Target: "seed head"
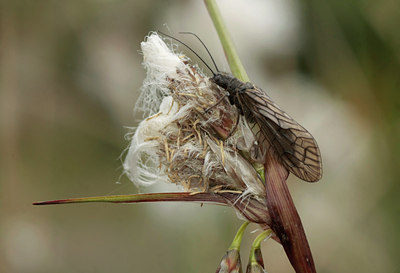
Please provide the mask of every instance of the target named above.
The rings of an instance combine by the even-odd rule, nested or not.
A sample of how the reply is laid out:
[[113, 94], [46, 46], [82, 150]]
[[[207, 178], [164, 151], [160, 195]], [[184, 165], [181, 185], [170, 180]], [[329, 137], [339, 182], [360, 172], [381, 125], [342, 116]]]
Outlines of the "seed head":
[[198, 67], [190, 64], [190, 60], [185, 56], [177, 53], [165, 44], [162, 38], [155, 33], [151, 33], [141, 45], [144, 59], [143, 63], [146, 69], [147, 73], [136, 108], [144, 112], [147, 117], [141, 122], [132, 135], [131, 142], [124, 164], [125, 171], [129, 178], [137, 185], [148, 185], [161, 181], [178, 185], [191, 192], [219, 192], [224, 191], [240, 193], [244, 196], [250, 195], [259, 199], [263, 199], [265, 194], [264, 186], [254, 168], [242, 154], [251, 151], [255, 141], [255, 137], [244, 121], [238, 120], [239, 116], [236, 107], [230, 104], [224, 91], [208, 79]]

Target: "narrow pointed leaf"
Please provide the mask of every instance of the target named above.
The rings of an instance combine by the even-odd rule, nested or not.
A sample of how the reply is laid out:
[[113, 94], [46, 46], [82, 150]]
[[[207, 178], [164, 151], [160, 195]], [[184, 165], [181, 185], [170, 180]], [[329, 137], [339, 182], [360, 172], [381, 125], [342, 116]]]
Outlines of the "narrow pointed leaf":
[[168, 193], [158, 193], [138, 194], [124, 195], [102, 196], [78, 198], [74, 198], [46, 201], [34, 202], [33, 205], [50, 205], [61, 204], [84, 203], [96, 202], [117, 203], [134, 203], [157, 202], [192, 202], [214, 204], [232, 206], [250, 222], [258, 223], [267, 228], [270, 224], [270, 217], [267, 209], [265, 200], [259, 200], [251, 198], [242, 199], [242, 194], [226, 192], [215, 193], [197, 192], [172, 192]]
[[79, 203], [98, 202], [121, 203], [132, 203], [155, 202], [176, 201], [199, 202], [207, 202], [212, 203], [227, 204], [226, 199], [219, 195], [207, 193], [198, 193], [176, 192], [169, 193], [159, 193], [137, 194], [124, 195], [102, 196], [66, 199], [46, 201], [36, 202], [32, 205], [45, 205], [60, 204]]
[[280, 240], [289, 259], [293, 267], [297, 273], [316, 273], [316, 271], [312, 255], [301, 221], [294, 204], [287, 186], [286, 181], [288, 176], [288, 172], [282, 164], [278, 161], [273, 153], [269, 152], [267, 155], [265, 166], [266, 172], [266, 182], [267, 204], [272, 220], [271, 227]]

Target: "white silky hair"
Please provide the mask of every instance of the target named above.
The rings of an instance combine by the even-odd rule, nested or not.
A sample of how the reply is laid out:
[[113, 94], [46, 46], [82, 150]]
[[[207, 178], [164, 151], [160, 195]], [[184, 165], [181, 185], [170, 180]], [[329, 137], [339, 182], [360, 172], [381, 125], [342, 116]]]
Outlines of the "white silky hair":
[[[187, 115], [191, 105], [189, 104], [183, 107], [179, 108], [171, 96], [166, 96], [160, 105], [158, 113], [143, 120], [138, 126], [131, 139], [127, 155], [123, 164], [125, 172], [131, 181], [135, 183], [138, 186], [148, 186], [161, 181], [164, 182], [170, 182], [163, 167], [160, 168], [161, 159], [159, 155], [160, 143], [162, 143], [165, 136], [162, 132], [167, 126], [168, 128], [167, 134], [180, 130], [175, 126], [174, 121], [178, 120]], [[190, 147], [189, 152], [195, 149], [200, 149], [196, 147]]]
[[141, 47], [143, 56], [143, 65], [146, 69], [147, 75], [143, 83], [141, 90], [141, 94], [136, 104], [135, 109], [143, 111], [144, 116], [152, 115], [158, 112], [162, 98], [170, 94], [170, 91], [168, 87], [168, 79], [173, 79], [178, 77], [177, 70], [184, 70], [186, 67], [182, 59], [169, 48], [157, 33], [153, 32], [141, 43]]
[[178, 78], [177, 69], [184, 69], [185, 65], [180, 57], [172, 51], [164, 42], [157, 33], [153, 32], [141, 43], [141, 47], [143, 56], [143, 65], [146, 69], [147, 75], [141, 88], [141, 94], [137, 101], [135, 108], [137, 110], [143, 111], [144, 116], [149, 116], [138, 125], [135, 132], [132, 136], [127, 155], [123, 164], [124, 171], [130, 180], [138, 186], [148, 186], [160, 181], [165, 182], [169, 181], [165, 171], [160, 167], [159, 148], [159, 138], [163, 138], [161, 131], [168, 125], [178, 118], [185, 115], [188, 107], [181, 108], [178, 112], [178, 107], [170, 95], [167, 78]]
[[159, 163], [160, 161], [158, 153], [159, 147], [159, 142], [156, 138], [162, 138], [161, 131], [165, 125], [171, 122], [173, 114], [176, 112], [176, 107], [172, 107], [171, 111], [168, 110], [172, 102], [172, 97], [169, 96], [164, 98], [164, 99], [160, 106], [160, 114], [156, 117], [152, 118], [150, 117], [140, 122], [135, 132], [131, 138], [131, 142], [129, 146], [128, 152], [123, 165], [125, 172], [131, 181], [135, 183], [137, 186], [142, 185], [151, 185], [160, 180], [166, 182], [168, 178], [165, 174], [159, 167]]
[[[143, 83], [140, 96], [135, 109], [143, 111], [146, 118], [140, 123], [130, 138], [131, 142], [123, 165], [125, 173], [130, 180], [138, 186], [147, 186], [160, 182], [172, 183], [168, 174], [168, 166], [163, 163], [169, 155], [168, 151], [162, 152], [163, 146], [169, 137], [179, 135], [180, 130], [178, 121], [190, 120], [194, 109], [198, 106], [194, 100], [188, 100], [178, 106], [178, 102], [174, 100], [170, 90], [171, 80], [177, 80], [186, 83], [184, 92], [193, 94], [199, 88], [205, 93], [217, 92], [209, 87], [207, 80], [194, 87], [190, 76], [184, 73], [192, 67], [184, 63], [187, 59], [176, 54], [167, 46], [157, 33], [151, 33], [141, 45], [144, 60], [143, 64], [146, 69], [147, 75]], [[223, 148], [208, 136], [205, 140], [210, 148], [206, 153], [203, 164], [199, 164], [196, 160], [190, 160], [196, 158], [203, 153], [204, 146], [199, 142], [192, 141], [184, 143], [177, 149], [172, 157], [167, 160], [184, 160], [186, 166], [195, 173], [201, 173], [203, 177], [213, 177], [218, 180], [224, 181], [235, 188], [243, 189], [242, 199], [248, 196], [264, 196], [264, 187], [255, 170], [235, 149], [229, 148], [232, 146], [248, 152], [256, 140], [249, 127], [241, 120], [238, 125], [238, 134], [226, 142]], [[215, 121], [215, 116], [208, 119], [199, 119], [202, 126]], [[219, 168], [222, 172], [214, 172]], [[202, 72], [197, 72], [203, 77]]]

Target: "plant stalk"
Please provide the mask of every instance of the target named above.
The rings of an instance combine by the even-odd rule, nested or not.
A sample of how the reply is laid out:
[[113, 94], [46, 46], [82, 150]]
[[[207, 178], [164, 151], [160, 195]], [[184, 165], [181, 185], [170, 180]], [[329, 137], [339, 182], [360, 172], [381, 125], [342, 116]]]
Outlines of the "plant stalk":
[[216, 3], [215, 0], [204, 0], [205, 3], [210, 16], [213, 22], [216, 29], [222, 45], [230, 68], [233, 75], [242, 81], [246, 82], [250, 81], [242, 63], [234, 46], [231, 38], [225, 25], [223, 21], [222, 16]]

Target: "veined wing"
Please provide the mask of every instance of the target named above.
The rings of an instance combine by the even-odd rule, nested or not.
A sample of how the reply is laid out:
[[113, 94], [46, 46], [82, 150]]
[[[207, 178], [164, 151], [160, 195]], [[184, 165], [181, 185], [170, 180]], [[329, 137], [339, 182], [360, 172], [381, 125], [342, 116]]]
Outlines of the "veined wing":
[[252, 89], [248, 89], [244, 92], [236, 93], [246, 117], [257, 123], [260, 128], [260, 132], [266, 139], [281, 159], [286, 168], [292, 173], [301, 179], [310, 182], [317, 182], [322, 176], [322, 162], [319, 148], [314, 138], [305, 128], [300, 125], [287, 114], [266, 95], [264, 91], [254, 86]]

